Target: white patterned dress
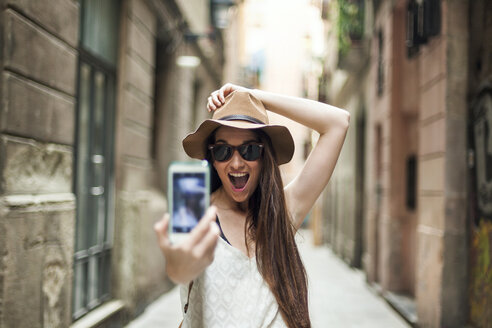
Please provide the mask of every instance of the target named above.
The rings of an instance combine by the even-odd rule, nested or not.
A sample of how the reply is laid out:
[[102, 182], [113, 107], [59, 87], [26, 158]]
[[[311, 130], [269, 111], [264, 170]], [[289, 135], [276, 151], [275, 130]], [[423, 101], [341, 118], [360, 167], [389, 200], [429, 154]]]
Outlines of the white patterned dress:
[[[239, 250], [230, 245], [221, 238], [219, 238], [213, 263], [195, 280], [191, 291], [187, 313], [184, 315], [183, 328], [220, 327], [269, 328], [286, 327], [279, 311], [278, 304], [274, 296], [258, 271], [255, 258], [249, 258]], [[182, 310], [187, 299], [188, 286], [181, 286], [181, 296]]]

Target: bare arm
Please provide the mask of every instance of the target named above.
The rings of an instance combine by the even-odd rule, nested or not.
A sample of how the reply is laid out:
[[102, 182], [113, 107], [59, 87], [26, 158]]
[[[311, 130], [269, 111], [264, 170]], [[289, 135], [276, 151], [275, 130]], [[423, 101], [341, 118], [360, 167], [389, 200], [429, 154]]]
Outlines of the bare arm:
[[307, 99], [286, 96], [259, 90], [250, 90], [230, 84], [226, 84], [209, 98], [209, 110], [214, 110], [222, 104], [226, 95], [235, 90], [247, 90], [260, 100], [268, 110], [284, 116], [318, 132], [321, 136], [311, 152], [303, 168], [290, 184], [285, 187], [286, 202], [296, 228], [299, 228], [305, 217], [327, 184], [333, 172], [343, 144], [349, 124], [350, 115], [347, 111], [322, 103]]
[[299, 228], [307, 214], [327, 184], [333, 172], [342, 147], [349, 124], [349, 113], [339, 108], [311, 100], [278, 95], [258, 90], [253, 90], [252, 94], [263, 102], [267, 109], [284, 116], [318, 132], [321, 135], [299, 174], [285, 188], [286, 201], [295, 227]]

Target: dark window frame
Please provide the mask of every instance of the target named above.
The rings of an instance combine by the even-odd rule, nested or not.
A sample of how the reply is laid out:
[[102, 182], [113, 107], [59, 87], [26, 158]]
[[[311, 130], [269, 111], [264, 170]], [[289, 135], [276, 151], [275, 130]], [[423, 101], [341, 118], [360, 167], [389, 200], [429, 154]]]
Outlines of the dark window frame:
[[[79, 55], [77, 86], [77, 106], [74, 157], [74, 172], [73, 189], [77, 197], [75, 239], [73, 265], [72, 320], [78, 319], [111, 298], [111, 257], [113, 245], [114, 201], [114, 158], [115, 102], [117, 80], [116, 69], [116, 63], [110, 63], [101, 56], [85, 48], [81, 41], [78, 51]], [[88, 71], [88, 79], [83, 81], [82, 70]], [[85, 2], [81, 1], [81, 16], [84, 16], [83, 6]], [[83, 30], [84, 17], [81, 17], [81, 35]], [[82, 87], [87, 87], [86, 94], [81, 94]], [[96, 86], [98, 80], [101, 84], [99, 90]], [[100, 102], [96, 104], [98, 96]], [[87, 100], [82, 98], [88, 95]]]
[[385, 82], [384, 71], [384, 35], [382, 29], [379, 29], [377, 33], [377, 45], [378, 49], [377, 62], [377, 93], [378, 97], [382, 96], [384, 92], [384, 86]]
[[414, 211], [417, 209], [417, 181], [418, 177], [417, 175], [418, 163], [417, 156], [412, 154], [407, 157], [406, 164], [406, 206], [407, 210]]

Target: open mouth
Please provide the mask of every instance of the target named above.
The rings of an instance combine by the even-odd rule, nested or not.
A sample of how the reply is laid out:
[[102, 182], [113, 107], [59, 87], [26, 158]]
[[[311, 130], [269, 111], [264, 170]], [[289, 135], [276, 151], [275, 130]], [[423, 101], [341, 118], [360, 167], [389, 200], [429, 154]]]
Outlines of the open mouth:
[[229, 173], [228, 176], [232, 184], [234, 189], [237, 190], [241, 191], [244, 189], [249, 178], [249, 174], [247, 173]]

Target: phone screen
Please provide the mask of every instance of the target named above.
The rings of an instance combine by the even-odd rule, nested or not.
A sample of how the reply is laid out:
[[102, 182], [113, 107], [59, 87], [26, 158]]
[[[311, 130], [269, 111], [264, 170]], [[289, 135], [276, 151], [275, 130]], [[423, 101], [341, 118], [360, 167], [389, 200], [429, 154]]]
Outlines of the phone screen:
[[172, 174], [173, 192], [173, 202], [172, 206], [173, 210], [172, 217], [172, 232], [179, 233], [188, 233], [197, 225], [199, 220], [204, 214], [206, 207], [206, 195], [208, 191], [206, 184], [206, 174], [203, 172], [183, 173], [185, 172], [175, 172]]

